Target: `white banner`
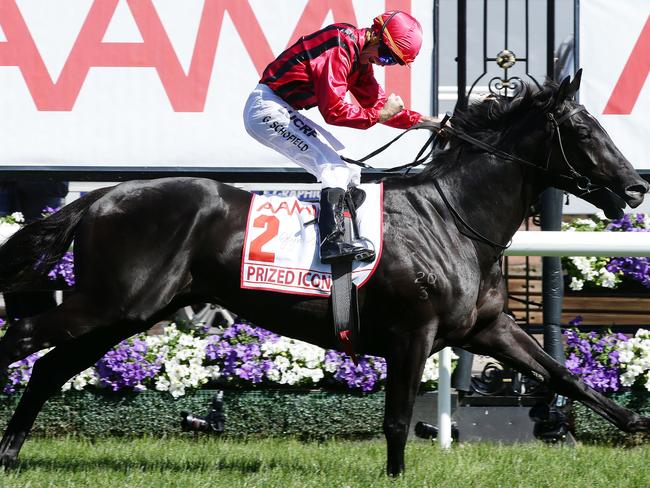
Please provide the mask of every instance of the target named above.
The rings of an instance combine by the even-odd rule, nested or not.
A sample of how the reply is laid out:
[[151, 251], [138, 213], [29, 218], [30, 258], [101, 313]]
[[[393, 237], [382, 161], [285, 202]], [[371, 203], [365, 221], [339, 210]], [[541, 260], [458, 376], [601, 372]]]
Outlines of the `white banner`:
[[601, 0], [581, 0], [580, 5], [580, 22], [579, 55], [580, 65], [584, 70], [580, 92], [580, 100], [592, 114], [596, 116], [623, 153], [637, 169], [650, 169], [650, 83], [647, 79], [650, 71], [650, 0], [627, 0], [623, 1]]
[[[399, 66], [374, 69], [378, 79], [388, 92], [400, 94], [410, 108], [430, 114], [433, 39], [432, 24], [433, 0], [182, 0], [0, 0], [0, 165], [24, 165], [248, 167], [295, 167], [291, 162], [248, 137], [241, 119], [245, 101], [268, 63], [301, 36], [334, 22], [348, 22], [358, 27], [369, 27], [374, 17], [385, 10], [399, 9], [413, 13], [422, 23], [426, 38], [421, 52], [411, 69]], [[358, 158], [398, 134], [397, 130], [378, 125], [366, 131], [336, 127], [331, 130], [346, 146], [345, 155]], [[427, 134], [415, 134], [376, 162], [377, 166], [389, 166], [411, 161]], [[316, 108], [305, 113], [318, 124], [325, 124]]]

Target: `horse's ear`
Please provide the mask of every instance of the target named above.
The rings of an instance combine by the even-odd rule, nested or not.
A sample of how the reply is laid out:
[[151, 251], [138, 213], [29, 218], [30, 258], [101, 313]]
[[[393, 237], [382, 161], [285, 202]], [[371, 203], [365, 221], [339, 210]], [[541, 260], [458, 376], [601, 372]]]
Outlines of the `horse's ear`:
[[571, 83], [570, 80], [570, 76], [566, 76], [562, 81], [557, 91], [555, 102], [556, 107], [560, 106], [568, 96], [569, 87]]
[[582, 73], [582, 69], [579, 69], [576, 73], [568, 88], [567, 96], [575, 96], [575, 95], [579, 89], [580, 86]]
[[579, 69], [575, 75], [573, 80], [570, 80], [570, 75], [564, 78], [559, 87], [557, 92], [555, 104], [558, 106], [567, 99], [574, 97], [578, 90], [580, 86], [582, 73], [582, 69]]

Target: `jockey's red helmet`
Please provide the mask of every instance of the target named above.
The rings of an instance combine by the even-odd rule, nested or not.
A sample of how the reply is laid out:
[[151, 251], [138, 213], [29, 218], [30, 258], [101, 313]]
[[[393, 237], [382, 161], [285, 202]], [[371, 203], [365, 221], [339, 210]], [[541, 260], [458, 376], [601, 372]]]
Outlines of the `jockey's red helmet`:
[[392, 10], [384, 13], [376, 17], [373, 22], [373, 30], [380, 35], [382, 40], [386, 45], [399, 59], [403, 64], [410, 65], [415, 59], [421, 48], [423, 40], [423, 33], [421, 25], [417, 19], [405, 12], [398, 10]]

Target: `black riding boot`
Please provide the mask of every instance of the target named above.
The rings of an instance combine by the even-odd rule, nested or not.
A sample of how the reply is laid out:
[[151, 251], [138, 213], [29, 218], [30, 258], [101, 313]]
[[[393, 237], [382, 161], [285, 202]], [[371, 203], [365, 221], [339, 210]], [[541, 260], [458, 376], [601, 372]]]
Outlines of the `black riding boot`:
[[343, 215], [345, 190], [338, 188], [325, 188], [321, 191], [320, 202], [320, 211], [318, 221], [320, 236], [320, 256], [321, 262], [328, 264], [339, 261], [371, 260], [374, 259], [374, 251], [344, 242], [344, 219]]

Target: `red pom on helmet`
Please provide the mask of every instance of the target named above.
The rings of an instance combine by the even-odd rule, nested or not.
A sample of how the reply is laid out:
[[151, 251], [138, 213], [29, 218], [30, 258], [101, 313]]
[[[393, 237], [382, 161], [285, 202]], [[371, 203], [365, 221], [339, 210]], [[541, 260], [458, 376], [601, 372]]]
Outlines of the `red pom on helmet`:
[[423, 40], [423, 32], [419, 21], [409, 14], [398, 10], [386, 12], [376, 17], [373, 22], [373, 30], [382, 36], [383, 41], [386, 45], [404, 64], [409, 65], [414, 61], [421, 48]]

